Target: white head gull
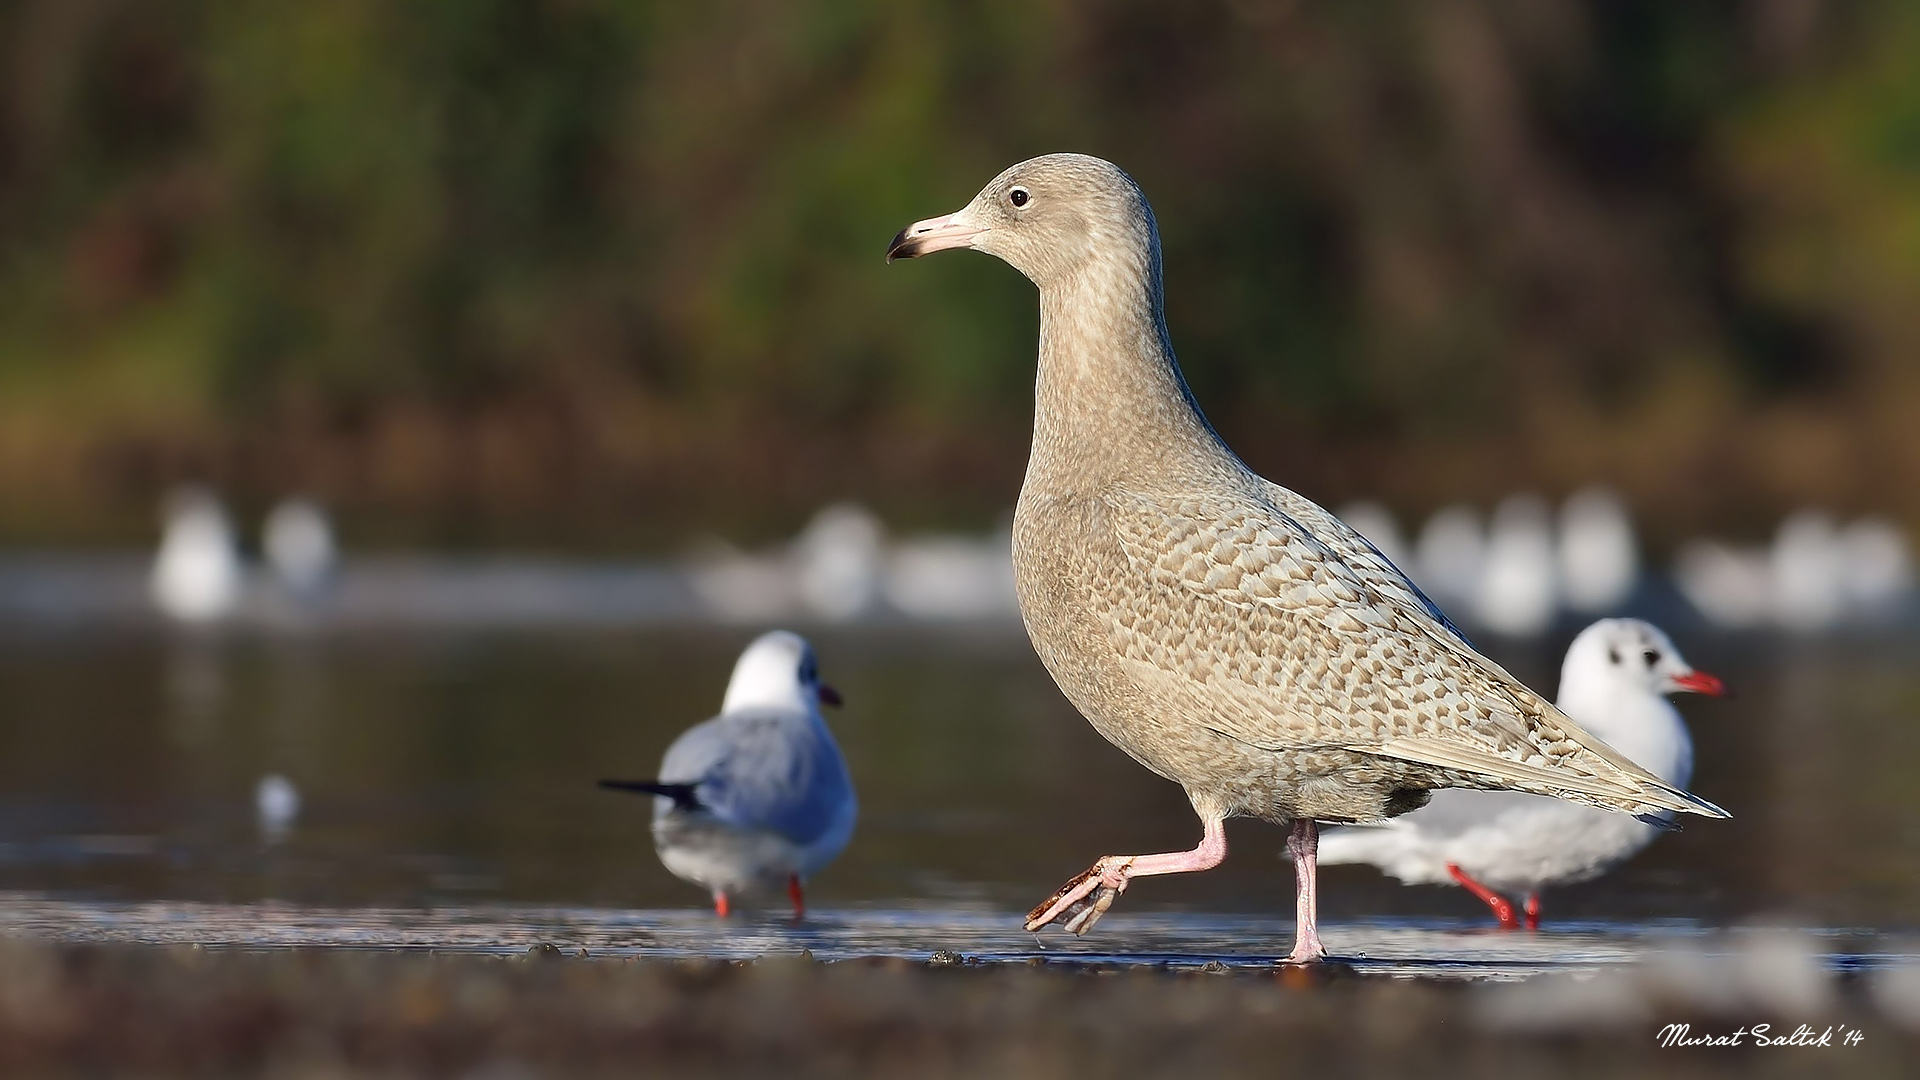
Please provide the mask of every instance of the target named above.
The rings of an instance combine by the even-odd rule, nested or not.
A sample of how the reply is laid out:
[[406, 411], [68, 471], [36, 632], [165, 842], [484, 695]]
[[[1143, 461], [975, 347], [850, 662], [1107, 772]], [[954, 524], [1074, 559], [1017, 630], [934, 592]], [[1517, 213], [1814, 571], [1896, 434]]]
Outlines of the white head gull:
[[[1528, 927], [1537, 927], [1541, 889], [1596, 877], [1643, 849], [1661, 830], [1656, 823], [1547, 798], [1511, 792], [1449, 790], [1437, 792], [1428, 806], [1381, 824], [1329, 830], [1321, 840], [1322, 863], [1370, 863], [1408, 884], [1460, 883], [1488, 903], [1504, 927], [1518, 925], [1512, 906], [1500, 892], [1525, 893]], [[1725, 691], [1719, 679], [1693, 669], [1660, 629], [1637, 619], [1604, 619], [1578, 634], [1565, 657], [1557, 706], [1613, 748], [1669, 783], [1684, 787], [1693, 772], [1693, 746], [1684, 722], [1664, 695], [1692, 691], [1720, 697]]]
[[149, 580], [150, 595], [157, 608], [166, 616], [185, 623], [208, 623], [231, 615], [242, 597], [243, 571], [229, 516], [216, 496], [205, 488], [193, 486], [177, 490], [168, 497], [161, 541]]
[[736, 662], [719, 715], [687, 730], [667, 750], [655, 780], [604, 780], [601, 787], [655, 794], [652, 831], [659, 857], [672, 874], [709, 890], [719, 915], [727, 915], [735, 898], [787, 889], [796, 915], [804, 913], [804, 882], [835, 858], [850, 840], [858, 811], [855, 795], [841, 752], [819, 711], [821, 703], [839, 704], [838, 694], [821, 682], [812, 647], [797, 634], [774, 630], [754, 640]]
[[1083, 155], [1050, 154], [1008, 168], [955, 213], [910, 224], [889, 245], [889, 259], [968, 247], [1003, 258], [1038, 287], [1040, 318], [1034, 435], [1014, 522], [1013, 559], [1022, 620], [1041, 660], [1066, 696], [1100, 733], [1143, 765], [1182, 786], [1203, 829], [1199, 844], [1187, 851], [1105, 855], [1030, 912], [1025, 926], [1087, 931], [1135, 878], [1210, 869], [1226, 858], [1225, 818], [1252, 817], [1291, 825], [1296, 874], [1296, 933], [1290, 963], [1320, 960], [1315, 859], [1319, 821], [1377, 821], [1415, 809], [1435, 787], [1515, 788], [1636, 814], [1670, 810], [1719, 817], [1726, 813], [1629, 763], [1471, 647], [1425, 595], [1349, 526], [1308, 499], [1256, 475], [1232, 453], [1200, 413], [1172, 351], [1164, 314], [1159, 236], [1139, 185], [1111, 163]]

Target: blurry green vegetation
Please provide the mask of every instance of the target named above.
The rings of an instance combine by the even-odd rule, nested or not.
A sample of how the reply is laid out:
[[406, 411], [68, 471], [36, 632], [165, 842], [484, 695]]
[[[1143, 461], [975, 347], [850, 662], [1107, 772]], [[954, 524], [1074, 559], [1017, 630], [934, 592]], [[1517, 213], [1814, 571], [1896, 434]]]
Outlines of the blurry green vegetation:
[[1029, 287], [1005, 266], [958, 256], [887, 269], [882, 245], [906, 221], [955, 208], [1007, 163], [1069, 148], [1112, 157], [1143, 181], [1165, 231], [1171, 329], [1202, 404], [1252, 465], [1326, 502], [1373, 494], [1411, 512], [1527, 486], [1554, 493], [1597, 479], [1623, 488], [1660, 536], [1698, 529], [1756, 533], [1794, 502], [1920, 515], [1920, 19], [1912, 5], [1501, 0], [1348, 4], [999, 2], [507, 0], [320, 4], [22, 0], [0, 9], [0, 527], [18, 540], [143, 534], [161, 487], [200, 476], [253, 503], [293, 488], [313, 490], [389, 541], [671, 543], [695, 531], [780, 531], [828, 498], [864, 497], [900, 523], [983, 524], [1012, 500], [1026, 451], [1035, 313]]

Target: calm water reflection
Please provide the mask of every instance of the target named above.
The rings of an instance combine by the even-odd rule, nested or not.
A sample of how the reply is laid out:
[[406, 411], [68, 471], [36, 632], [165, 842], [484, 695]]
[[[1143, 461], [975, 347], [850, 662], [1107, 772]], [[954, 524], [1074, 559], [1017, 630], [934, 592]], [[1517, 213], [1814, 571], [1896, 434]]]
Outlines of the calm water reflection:
[[[0, 890], [112, 901], [284, 901], [323, 906], [520, 904], [641, 909], [701, 906], [702, 896], [667, 875], [650, 853], [646, 801], [595, 790], [600, 775], [648, 773], [674, 733], [713, 710], [744, 631], [684, 631], [182, 638], [136, 632], [11, 635], [0, 650]], [[985, 912], [1023, 910], [1101, 853], [1188, 847], [1198, 828], [1180, 792], [1109, 748], [1060, 698], [1018, 631], [1013, 628], [811, 630], [827, 677], [845, 693], [848, 707], [832, 716], [860, 788], [863, 816], [852, 846], [813, 888], [820, 908], [886, 910], [921, 905]], [[1696, 791], [1734, 810], [1733, 821], [1691, 823], [1609, 878], [1549, 895], [1547, 917], [1726, 924], [1765, 915], [1818, 926], [1913, 928], [1920, 918], [1920, 675], [1911, 640], [1802, 641], [1757, 637], [1682, 640], [1690, 660], [1736, 685], [1736, 700], [1683, 702], [1699, 745]], [[1122, 910], [1286, 916], [1292, 888], [1278, 829], [1245, 821], [1231, 825], [1229, 862], [1215, 873], [1139, 883]], [[1322, 876], [1326, 919], [1479, 917], [1479, 905], [1457, 890], [1399, 887], [1362, 868], [1334, 867]], [[253, 819], [253, 785], [269, 771], [292, 777], [305, 797], [300, 823], [277, 844], [262, 837]], [[1551, 688], [1564, 638], [1523, 650], [1484, 645], [1525, 680]]]

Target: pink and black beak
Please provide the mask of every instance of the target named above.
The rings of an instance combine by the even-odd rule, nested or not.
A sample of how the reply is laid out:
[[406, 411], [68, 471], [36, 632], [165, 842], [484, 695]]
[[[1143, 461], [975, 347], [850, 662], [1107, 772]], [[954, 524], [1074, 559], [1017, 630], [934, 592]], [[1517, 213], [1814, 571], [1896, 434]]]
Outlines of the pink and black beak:
[[889, 245], [886, 258], [889, 263], [897, 259], [915, 258], [941, 250], [971, 247], [973, 239], [985, 230], [957, 220], [957, 213], [915, 222], [897, 234]]
[[830, 685], [820, 682], [817, 686], [817, 694], [820, 701], [823, 705], [838, 707], [844, 703], [840, 693]]
[[1680, 675], [1670, 677], [1672, 684], [1678, 689], [1714, 697], [1723, 697], [1730, 696], [1730, 692], [1723, 681], [1716, 676], [1696, 670]]

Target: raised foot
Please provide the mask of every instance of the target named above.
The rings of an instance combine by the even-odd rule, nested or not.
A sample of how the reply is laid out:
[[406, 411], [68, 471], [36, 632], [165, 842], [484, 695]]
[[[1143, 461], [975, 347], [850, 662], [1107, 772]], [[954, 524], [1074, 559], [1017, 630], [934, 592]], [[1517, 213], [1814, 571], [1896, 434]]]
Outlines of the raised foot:
[[1034, 932], [1047, 925], [1064, 919], [1063, 928], [1077, 935], [1085, 935], [1125, 889], [1127, 884], [1126, 868], [1131, 861], [1130, 857], [1107, 856], [1067, 882], [1051, 897], [1030, 911], [1024, 924], [1027, 931]]

